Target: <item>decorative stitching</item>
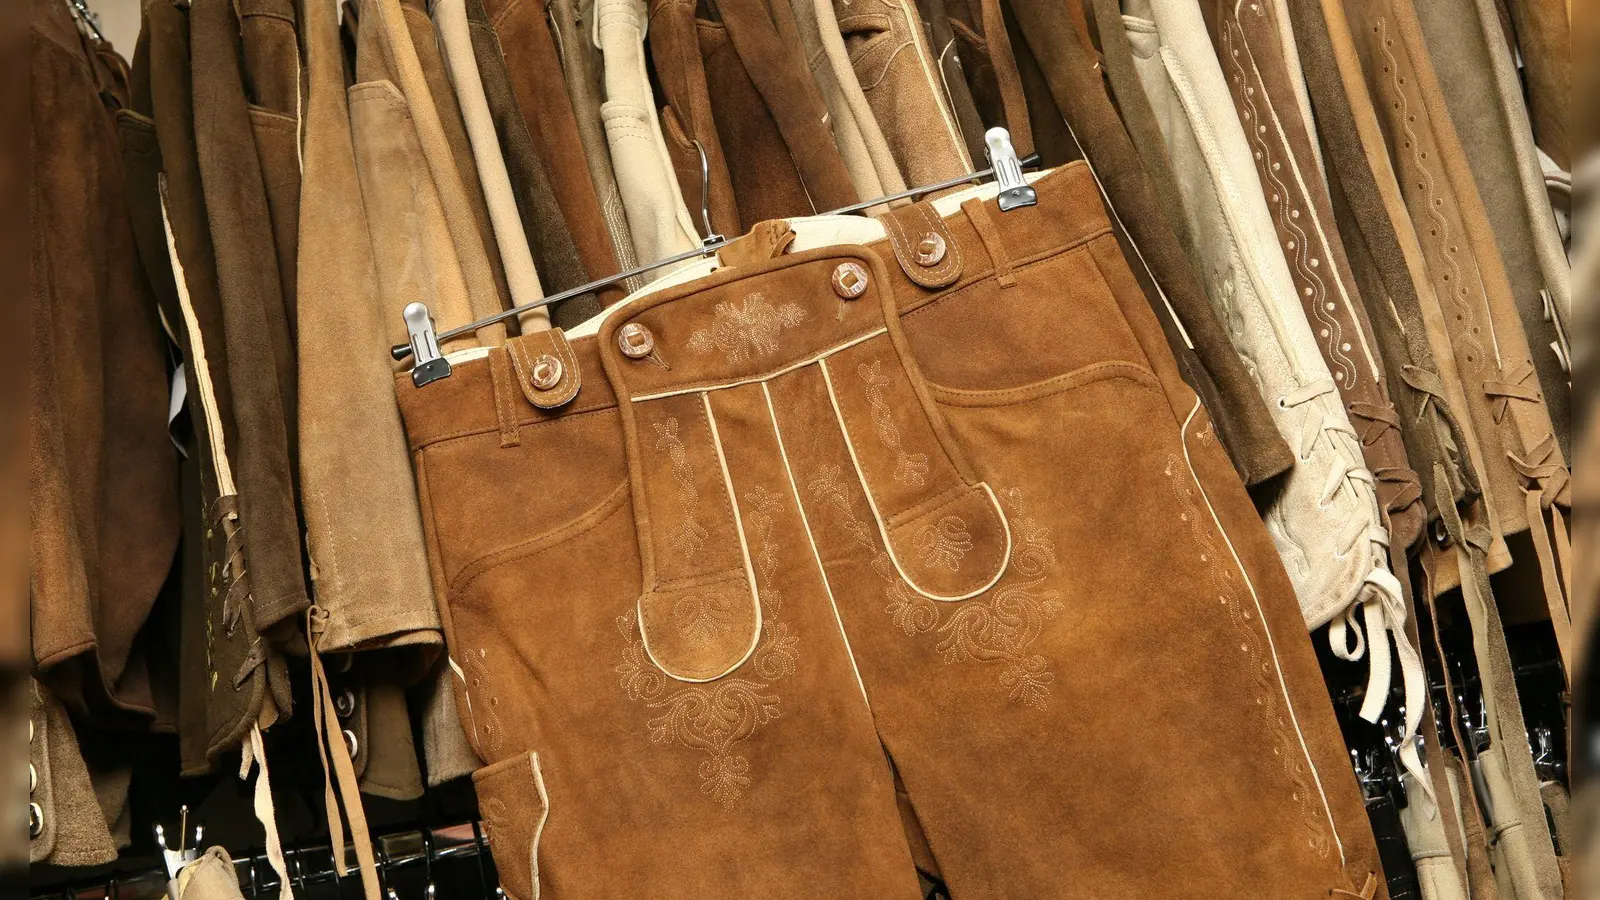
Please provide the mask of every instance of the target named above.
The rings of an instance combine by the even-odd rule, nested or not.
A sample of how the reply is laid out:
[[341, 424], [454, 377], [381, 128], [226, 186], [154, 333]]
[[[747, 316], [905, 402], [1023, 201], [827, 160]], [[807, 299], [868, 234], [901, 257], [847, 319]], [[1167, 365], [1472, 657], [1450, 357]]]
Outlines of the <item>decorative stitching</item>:
[[866, 384], [866, 392], [876, 433], [879, 439], [895, 456], [896, 460], [893, 476], [896, 481], [909, 486], [919, 487], [925, 484], [929, 468], [929, 460], [925, 453], [908, 454], [902, 448], [901, 435], [892, 417], [892, 412], [884, 395], [884, 389], [892, 383], [892, 379], [882, 373], [882, 360], [874, 360], [857, 366], [858, 377]]
[[783, 329], [797, 326], [807, 318], [807, 311], [797, 303], [786, 303], [775, 307], [758, 292], [746, 296], [738, 307], [731, 301], [721, 301], [714, 306], [714, 323], [708, 328], [696, 329], [688, 340], [689, 349], [702, 354], [720, 348], [729, 364], [742, 363], [756, 356], [762, 356], [778, 351], [778, 340]]
[[1169, 454], [1163, 473], [1167, 478], [1181, 510], [1179, 516], [1200, 548], [1198, 558], [1206, 571], [1212, 596], [1223, 609], [1239, 637], [1239, 648], [1256, 684], [1255, 705], [1272, 728], [1273, 740], [1271, 751], [1293, 786], [1290, 799], [1303, 810], [1309, 848], [1325, 858], [1330, 849], [1326, 833], [1311, 824], [1317, 819], [1299, 759], [1292, 752], [1287, 737], [1288, 726], [1267, 676], [1271, 665], [1263, 648], [1257, 616], [1241, 601], [1233, 570], [1220, 564], [1219, 550], [1211, 529], [1203, 526], [1189, 469], [1176, 454]]
[[[490, 671], [486, 661], [486, 650], [482, 648], [468, 648], [464, 656], [469, 674], [469, 692], [478, 691], [487, 702], [483, 704], [469, 705], [473, 712], [473, 720], [482, 736], [481, 743], [491, 757], [497, 754], [504, 742], [504, 729], [497, 713], [498, 699], [490, 685]], [[484, 716], [481, 721], [476, 714], [481, 705]]]
[[922, 558], [923, 565], [928, 568], [943, 567], [953, 572], [959, 571], [961, 560], [974, 544], [965, 522], [958, 516], [950, 515], [942, 518], [937, 522], [926, 525], [915, 538], [915, 544]]
[[668, 454], [672, 473], [678, 485], [679, 502], [682, 509], [682, 523], [668, 534], [666, 542], [686, 560], [692, 559], [709, 537], [709, 532], [698, 520], [699, 495], [688, 453], [679, 435], [680, 426], [677, 416], [670, 416], [664, 422], [652, 423], [657, 436], [656, 449]]
[[1044, 710], [1055, 675], [1044, 655], [1029, 653], [1046, 624], [1064, 610], [1057, 590], [1040, 588], [1056, 573], [1058, 561], [1049, 529], [1024, 512], [1020, 491], [1013, 489], [999, 491], [1018, 542], [1004, 581], [980, 597], [960, 602], [949, 616], [943, 616], [939, 605], [917, 593], [900, 577], [884, 549], [873, 538], [874, 528], [855, 511], [840, 465], [824, 465], [809, 478], [808, 489], [813, 500], [832, 513], [837, 524], [870, 553], [872, 570], [885, 583], [886, 610], [897, 628], [909, 636], [937, 631], [941, 638], [935, 647], [946, 664], [970, 661], [1002, 665], [998, 681], [1010, 700]]
[[646, 722], [652, 742], [698, 750], [709, 756], [697, 767], [701, 791], [729, 810], [753, 782], [748, 759], [733, 749], [780, 715], [780, 697], [769, 689], [797, 670], [799, 638], [786, 622], [778, 621], [782, 597], [776, 582], [778, 563], [774, 532], [777, 516], [784, 506], [782, 494], [757, 485], [746, 494], [744, 519], [757, 546], [752, 556], [763, 612], [760, 643], [753, 657], [758, 678], [729, 677], [710, 683], [677, 687], [649, 660], [635, 614], [616, 617], [616, 624], [624, 639], [622, 661], [615, 668], [626, 696], [662, 713]]

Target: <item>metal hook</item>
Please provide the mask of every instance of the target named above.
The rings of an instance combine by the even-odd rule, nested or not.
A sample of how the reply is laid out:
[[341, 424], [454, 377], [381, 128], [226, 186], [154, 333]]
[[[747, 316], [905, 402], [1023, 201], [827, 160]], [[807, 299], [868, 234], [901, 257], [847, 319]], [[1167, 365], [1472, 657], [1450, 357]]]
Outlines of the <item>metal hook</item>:
[[426, 890], [430, 900], [435, 892], [432, 868], [435, 857], [433, 838], [431, 829], [427, 827], [422, 827], [421, 834], [424, 852], [424, 870]]
[[259, 860], [257, 856], [250, 856], [247, 861], [247, 867], [250, 878], [250, 893], [252, 898], [258, 898], [260, 895], [260, 878], [258, 870], [258, 862]]
[[120, 895], [120, 886], [118, 880], [114, 874], [108, 877], [105, 889], [105, 900], [117, 900]]
[[697, 139], [691, 139], [699, 155], [701, 175], [701, 199], [700, 208], [704, 232], [702, 245], [709, 245], [723, 241], [725, 237], [714, 232], [711, 222], [709, 207], [710, 198], [709, 167], [708, 156], [702, 143]]
[[293, 862], [294, 883], [303, 898], [308, 894], [307, 883], [305, 879], [303, 849], [291, 850], [287, 854], [289, 861]]

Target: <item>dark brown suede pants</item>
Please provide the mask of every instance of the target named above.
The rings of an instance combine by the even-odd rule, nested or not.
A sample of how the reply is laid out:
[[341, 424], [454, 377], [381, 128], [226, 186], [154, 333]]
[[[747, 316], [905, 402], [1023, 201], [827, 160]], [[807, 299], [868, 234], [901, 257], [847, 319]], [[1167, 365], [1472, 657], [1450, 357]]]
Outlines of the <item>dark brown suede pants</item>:
[[[942, 220], [924, 204], [896, 213], [886, 241], [809, 250], [733, 268], [641, 298], [608, 319], [597, 338], [569, 342], [558, 332], [521, 337], [422, 389], [396, 382], [418, 472], [448, 645], [459, 672], [463, 721], [489, 766], [475, 777], [505, 886], [514, 896], [625, 897], [643, 884], [668, 897], [908, 897], [916, 890], [886, 749], [953, 896], [1165, 900], [1199, 897], [1381, 896], [1375, 847], [1299, 611], [1269, 538], [1121, 256], [1088, 168], [1077, 163], [1039, 181], [1040, 205], [1007, 213], [976, 199]], [[909, 221], [942, 238], [948, 252], [920, 266], [905, 239]], [[559, 385], [542, 389], [526, 376], [541, 353], [565, 360]]]

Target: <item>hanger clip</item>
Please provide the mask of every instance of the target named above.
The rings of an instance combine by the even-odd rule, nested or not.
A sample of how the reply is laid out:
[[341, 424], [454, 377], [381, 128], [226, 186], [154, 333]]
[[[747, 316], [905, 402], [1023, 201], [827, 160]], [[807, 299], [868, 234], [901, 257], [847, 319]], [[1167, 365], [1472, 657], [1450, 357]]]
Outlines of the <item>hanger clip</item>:
[[1035, 190], [1026, 183], [1020, 161], [1014, 148], [1008, 131], [1000, 126], [987, 130], [985, 137], [988, 155], [999, 190], [998, 205], [1001, 212], [1038, 204]]
[[441, 353], [433, 322], [426, 305], [420, 302], [414, 302], [406, 306], [403, 314], [407, 327], [414, 364], [411, 374], [414, 385], [420, 387], [449, 376], [453, 368]]

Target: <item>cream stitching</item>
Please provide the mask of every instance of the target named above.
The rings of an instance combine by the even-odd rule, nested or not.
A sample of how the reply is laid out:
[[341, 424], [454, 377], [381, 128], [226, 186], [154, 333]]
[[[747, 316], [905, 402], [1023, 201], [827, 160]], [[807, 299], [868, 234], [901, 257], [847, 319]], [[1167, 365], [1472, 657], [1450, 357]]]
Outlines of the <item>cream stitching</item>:
[[919, 487], [925, 484], [929, 468], [928, 456], [922, 453], [908, 454], [902, 449], [901, 435], [892, 417], [892, 412], [884, 396], [884, 388], [892, 383], [892, 379], [882, 373], [882, 360], [874, 360], [869, 363], [863, 363], [857, 366], [858, 377], [864, 382], [876, 433], [879, 439], [896, 457], [896, 461], [893, 476], [896, 481], [910, 486]]
[[958, 516], [950, 515], [942, 518], [936, 523], [930, 523], [920, 530], [914, 542], [925, 567], [930, 568], [942, 567], [954, 572], [959, 570], [962, 559], [974, 544], [964, 521]]
[[775, 307], [759, 293], [752, 293], [743, 298], [742, 305], [736, 307], [732, 301], [722, 301], [715, 304], [713, 324], [708, 328], [698, 329], [691, 334], [687, 345], [693, 352], [704, 354], [716, 349], [722, 350], [729, 364], [742, 363], [756, 356], [763, 356], [778, 351], [778, 340], [783, 329], [796, 327], [807, 318], [807, 311], [797, 303], [785, 303]]
[[655, 448], [668, 454], [671, 471], [677, 484], [679, 504], [682, 509], [681, 523], [667, 534], [667, 542], [685, 561], [692, 560], [709, 537], [709, 532], [698, 520], [699, 491], [694, 479], [693, 469], [685, 446], [679, 435], [680, 426], [677, 416], [670, 416], [663, 422], [652, 423], [657, 439]]

